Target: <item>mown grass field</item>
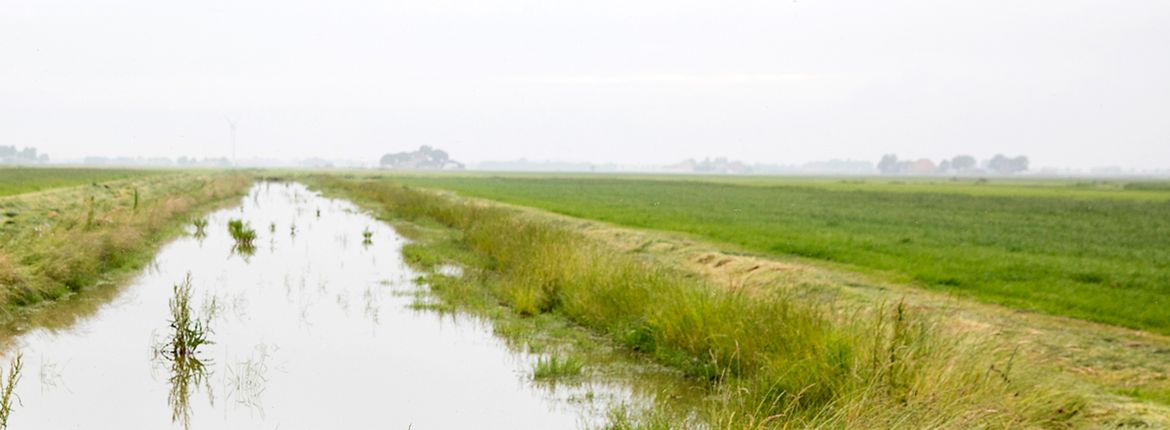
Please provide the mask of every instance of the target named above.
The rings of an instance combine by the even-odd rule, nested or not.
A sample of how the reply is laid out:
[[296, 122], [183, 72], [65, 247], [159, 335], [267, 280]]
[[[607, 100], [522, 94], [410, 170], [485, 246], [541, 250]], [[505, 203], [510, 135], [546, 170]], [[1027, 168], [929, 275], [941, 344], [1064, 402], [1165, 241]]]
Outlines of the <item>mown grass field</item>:
[[56, 188], [103, 182], [115, 180], [130, 179], [163, 174], [169, 172], [160, 170], [103, 169], [93, 168], [36, 168], [16, 167], [10, 168], [0, 167], [0, 196], [6, 196], [34, 192]]
[[555, 176], [523, 175], [507, 177], [471, 176], [407, 175], [394, 178], [408, 185], [448, 189], [465, 194], [633, 227], [689, 233], [769, 256], [796, 256], [838, 263], [925, 287], [1010, 306], [1170, 334], [1170, 233], [1170, 188], [1165, 182], [1021, 181], [1004, 182], [897, 180], [742, 178]]

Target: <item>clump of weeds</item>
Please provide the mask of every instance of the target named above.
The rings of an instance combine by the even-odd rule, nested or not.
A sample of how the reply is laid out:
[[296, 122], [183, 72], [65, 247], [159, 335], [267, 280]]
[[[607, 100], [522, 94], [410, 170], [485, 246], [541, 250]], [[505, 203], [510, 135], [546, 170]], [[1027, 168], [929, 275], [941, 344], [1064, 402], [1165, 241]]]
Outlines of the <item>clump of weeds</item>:
[[548, 379], [577, 376], [581, 375], [584, 367], [584, 362], [579, 358], [572, 356], [563, 357], [556, 355], [540, 358], [535, 365], [533, 375], [534, 379]]
[[172, 330], [170, 340], [164, 349], [167, 356], [173, 360], [177, 360], [194, 356], [199, 347], [211, 343], [208, 337], [210, 331], [208, 327], [208, 321], [202, 320], [193, 315], [191, 308], [191, 277], [189, 273], [182, 283], [173, 285], [173, 296], [170, 301], [170, 307], [171, 317], [170, 326]]
[[254, 241], [256, 238], [256, 234], [255, 230], [241, 220], [237, 219], [231, 219], [228, 224], [229, 233], [236, 242], [237, 249], [244, 251], [254, 249]]
[[372, 244], [372, 240], [373, 232], [369, 230], [368, 226], [362, 233], [363, 239], [363, 244], [366, 245]]
[[171, 376], [169, 380], [171, 387], [168, 397], [168, 401], [172, 409], [172, 420], [183, 424], [184, 428], [188, 428], [190, 421], [190, 397], [193, 389], [207, 384], [206, 373], [206, 366], [197, 354], [202, 346], [212, 344], [210, 338], [209, 318], [201, 319], [193, 315], [191, 304], [191, 276], [188, 274], [182, 283], [174, 285], [170, 306], [171, 317], [169, 341], [158, 349], [159, 354], [170, 362]]

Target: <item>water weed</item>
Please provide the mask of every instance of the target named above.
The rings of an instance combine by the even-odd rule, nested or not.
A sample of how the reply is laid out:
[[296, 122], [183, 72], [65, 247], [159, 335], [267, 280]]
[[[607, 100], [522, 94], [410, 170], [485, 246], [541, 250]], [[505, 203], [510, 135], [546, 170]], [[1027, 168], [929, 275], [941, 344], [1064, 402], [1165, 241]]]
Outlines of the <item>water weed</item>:
[[238, 219], [231, 219], [227, 224], [229, 233], [235, 241], [235, 245], [238, 250], [245, 251], [253, 250], [255, 246], [254, 242], [257, 236], [256, 231], [243, 221]]
[[2, 384], [2, 392], [0, 392], [0, 429], [6, 429], [13, 406], [15, 388], [20, 379], [23, 366], [23, 355], [18, 353], [10, 364], [7, 375], [0, 371], [0, 384]]
[[208, 338], [209, 332], [208, 321], [197, 317], [192, 314], [191, 303], [191, 278], [189, 273], [182, 283], [173, 285], [173, 295], [169, 302], [171, 317], [170, 325], [171, 331], [170, 339], [165, 348], [168, 357], [175, 360], [194, 356], [200, 347], [211, 343]]

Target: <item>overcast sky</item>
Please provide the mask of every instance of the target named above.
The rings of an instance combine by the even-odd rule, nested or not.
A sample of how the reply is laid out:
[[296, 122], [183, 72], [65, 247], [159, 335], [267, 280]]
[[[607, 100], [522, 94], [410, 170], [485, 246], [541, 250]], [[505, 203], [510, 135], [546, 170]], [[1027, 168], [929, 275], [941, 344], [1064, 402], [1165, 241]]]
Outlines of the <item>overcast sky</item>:
[[967, 152], [983, 158], [999, 152], [1030, 155], [1034, 166], [1170, 168], [1170, 0], [920, 1], [744, 1], [518, 0], [320, 1], [0, 0], [0, 145], [35, 146], [57, 159], [97, 155], [230, 157], [227, 116], [239, 121], [239, 157], [375, 159], [383, 153], [432, 144], [467, 162], [521, 158], [630, 163], [665, 163], [691, 157], [726, 156], [751, 162], [792, 163], [835, 158], [875, 160], [888, 151], [906, 158], [939, 158]]

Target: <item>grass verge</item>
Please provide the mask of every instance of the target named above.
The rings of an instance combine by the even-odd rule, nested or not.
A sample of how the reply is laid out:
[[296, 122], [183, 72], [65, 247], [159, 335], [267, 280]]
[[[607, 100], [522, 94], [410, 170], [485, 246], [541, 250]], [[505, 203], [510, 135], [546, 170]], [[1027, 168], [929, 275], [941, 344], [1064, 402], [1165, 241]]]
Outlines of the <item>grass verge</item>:
[[[711, 399], [699, 413], [708, 426], [722, 428], [760, 428], [787, 427], [858, 428], [925, 427], [974, 428], [1065, 427], [1077, 425], [1084, 400], [1056, 389], [1013, 362], [1013, 352], [986, 340], [949, 332], [912, 307], [899, 303], [866, 308], [838, 307], [806, 300], [783, 291], [732, 292], [712, 287], [699, 278], [592, 241], [562, 221], [408, 188], [394, 183], [314, 176], [313, 183], [379, 209], [388, 217], [408, 220], [419, 225], [441, 225], [460, 232], [458, 240], [448, 252], [409, 251], [408, 258], [439, 261], [451, 254], [491, 274], [495, 282], [457, 284], [462, 288], [480, 288], [518, 315], [536, 318], [551, 314], [563, 317], [686, 374], [694, 383], [708, 386]], [[652, 416], [635, 422], [659, 422]]]
[[736, 246], [747, 252], [830, 265], [885, 275], [891, 280], [1012, 307], [1170, 334], [1170, 312], [1164, 312], [1170, 292], [1170, 194], [1164, 191], [1167, 182], [1094, 184], [1069, 181], [1022, 181], [1015, 183], [992, 183], [868, 180], [842, 181], [783, 178], [700, 178], [581, 176], [460, 177], [419, 175], [392, 178], [407, 185], [453, 190], [466, 195], [543, 209], [561, 214], [633, 227], [680, 232]]
[[188, 174], [152, 175], [131, 180], [63, 189], [29, 195], [19, 195], [0, 199], [0, 206], [21, 211], [23, 220], [0, 231], [0, 323], [12, 322], [45, 304], [56, 302], [87, 289], [110, 283], [111, 278], [134, 271], [147, 262], [164, 239], [179, 232], [192, 216], [224, 201], [241, 195], [251, 181], [248, 175], [221, 173]]

